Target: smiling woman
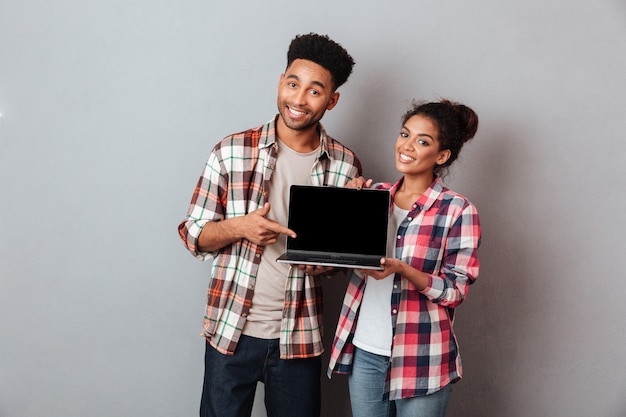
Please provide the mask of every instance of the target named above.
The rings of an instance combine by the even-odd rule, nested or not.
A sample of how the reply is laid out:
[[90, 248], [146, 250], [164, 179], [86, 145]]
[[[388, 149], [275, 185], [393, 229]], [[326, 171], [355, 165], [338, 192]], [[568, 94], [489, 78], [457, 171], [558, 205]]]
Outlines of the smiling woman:
[[[328, 372], [348, 373], [353, 417], [386, 416], [394, 408], [398, 417], [419, 416], [439, 417], [445, 414], [451, 391], [451, 385], [461, 378], [462, 371], [458, 347], [452, 327], [455, 308], [463, 302], [479, 271], [477, 252], [480, 241], [480, 225], [476, 208], [463, 196], [442, 186], [438, 175], [457, 158], [462, 146], [475, 135], [478, 125], [477, 115], [466, 106], [445, 100], [437, 103], [417, 103], [404, 115], [402, 128], [396, 142], [396, 168], [403, 176], [396, 184], [374, 184], [375, 188], [390, 190], [393, 202], [388, 235], [388, 257], [381, 259], [382, 271], [364, 270], [352, 272], [337, 330]], [[367, 185], [369, 180], [362, 178], [349, 184]]]
[[437, 125], [433, 120], [425, 116], [419, 115], [415, 115], [407, 120], [404, 124], [396, 142], [396, 169], [407, 177], [418, 177], [422, 175], [426, 175], [426, 185], [429, 185], [432, 180], [435, 167], [441, 166], [449, 159], [450, 155], [449, 149], [440, 149], [438, 136]]

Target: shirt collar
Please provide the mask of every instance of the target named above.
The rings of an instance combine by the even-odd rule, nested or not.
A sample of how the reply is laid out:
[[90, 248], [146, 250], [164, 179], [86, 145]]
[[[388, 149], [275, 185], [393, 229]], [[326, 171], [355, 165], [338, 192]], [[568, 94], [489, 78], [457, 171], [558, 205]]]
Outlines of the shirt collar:
[[[426, 190], [413, 204], [412, 209], [420, 208], [423, 210], [427, 210], [431, 208], [434, 203], [439, 197], [444, 190], [444, 188], [439, 177], [435, 177], [435, 178], [431, 184]], [[403, 177], [395, 183], [390, 190], [392, 202], [397, 191], [403, 182], [404, 178]]]

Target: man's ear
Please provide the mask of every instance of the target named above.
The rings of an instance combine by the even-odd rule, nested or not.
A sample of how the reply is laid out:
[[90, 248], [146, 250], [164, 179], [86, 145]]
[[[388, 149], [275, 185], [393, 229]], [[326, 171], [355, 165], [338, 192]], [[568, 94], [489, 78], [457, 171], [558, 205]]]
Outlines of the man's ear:
[[330, 100], [328, 104], [326, 109], [329, 110], [330, 110], [336, 106], [338, 102], [340, 97], [340, 93], [336, 91], [335, 91], [332, 95]]

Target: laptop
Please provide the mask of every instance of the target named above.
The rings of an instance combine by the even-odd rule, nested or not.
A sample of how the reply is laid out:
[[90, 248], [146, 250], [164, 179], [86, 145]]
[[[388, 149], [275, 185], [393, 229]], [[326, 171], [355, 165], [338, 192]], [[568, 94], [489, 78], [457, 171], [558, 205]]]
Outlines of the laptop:
[[388, 190], [361, 189], [327, 186], [291, 185], [290, 191], [288, 227], [298, 234], [296, 238], [287, 237], [285, 252], [275, 261], [293, 264], [306, 264], [339, 267], [382, 270], [380, 259], [386, 256], [388, 223], [389, 217], [390, 195]]

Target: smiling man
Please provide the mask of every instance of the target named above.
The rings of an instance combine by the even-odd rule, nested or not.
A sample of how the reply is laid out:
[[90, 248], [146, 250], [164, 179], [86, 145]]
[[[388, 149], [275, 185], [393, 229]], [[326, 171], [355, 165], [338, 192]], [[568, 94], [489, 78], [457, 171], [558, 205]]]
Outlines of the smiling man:
[[295, 235], [287, 226], [289, 188], [291, 184], [344, 186], [346, 182], [361, 175], [361, 163], [352, 151], [328, 135], [320, 123], [325, 112], [334, 108], [339, 100], [338, 88], [346, 82], [355, 62], [343, 47], [326, 36], [311, 33], [297, 36], [291, 42], [287, 55], [287, 66], [278, 83], [278, 114], [261, 126], [228, 136], [213, 148], [194, 192], [187, 216], [178, 226], [180, 236], [189, 251], [199, 259], [213, 261], [203, 333], [206, 339], [205, 371], [200, 417], [250, 417], [257, 383], [263, 381], [265, 388], [265, 405], [269, 417], [318, 417], [320, 413], [320, 381], [322, 345], [322, 302], [319, 275], [329, 272], [328, 268], [313, 266], [292, 266], [274, 262], [284, 249], [286, 237]]

